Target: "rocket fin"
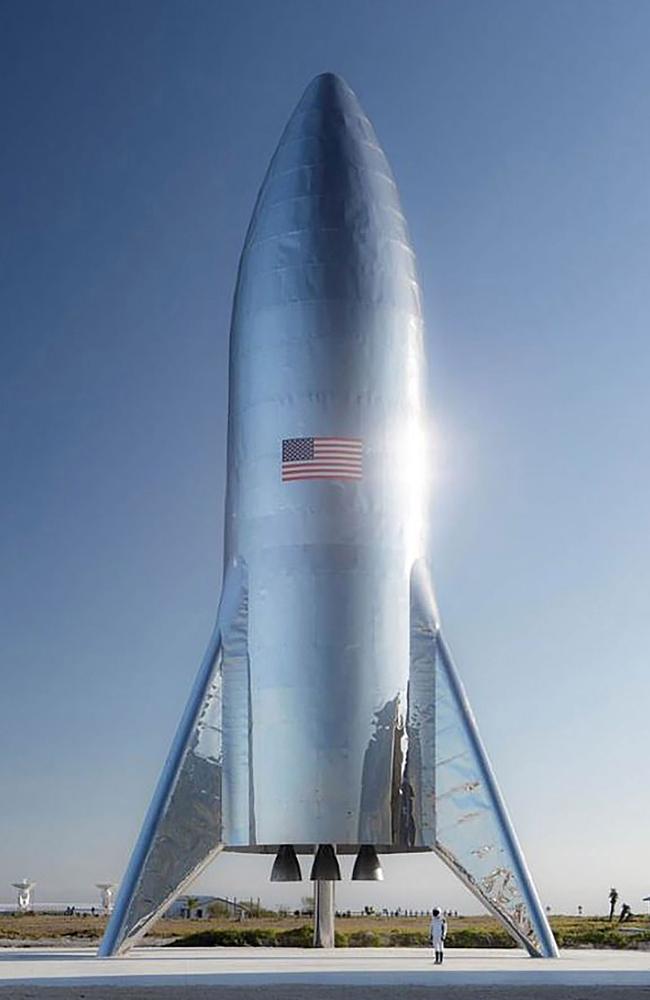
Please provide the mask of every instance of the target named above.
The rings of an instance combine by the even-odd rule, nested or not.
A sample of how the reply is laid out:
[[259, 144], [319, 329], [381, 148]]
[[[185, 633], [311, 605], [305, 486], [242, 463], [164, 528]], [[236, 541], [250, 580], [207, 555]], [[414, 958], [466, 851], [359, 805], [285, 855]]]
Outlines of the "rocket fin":
[[404, 786], [408, 790], [411, 842], [431, 847], [482, 903], [534, 957], [557, 957], [557, 946], [530, 875], [485, 750], [464, 689], [440, 630], [429, 570], [421, 560], [413, 568], [411, 579], [410, 673], [408, 724], [408, 751]]
[[120, 888], [114, 909], [98, 952], [101, 957], [124, 953], [137, 942], [183, 890], [222, 849], [222, 740], [221, 695], [223, 648], [233, 627], [237, 627], [246, 611], [247, 593], [243, 566], [234, 566], [227, 573], [214, 630]]

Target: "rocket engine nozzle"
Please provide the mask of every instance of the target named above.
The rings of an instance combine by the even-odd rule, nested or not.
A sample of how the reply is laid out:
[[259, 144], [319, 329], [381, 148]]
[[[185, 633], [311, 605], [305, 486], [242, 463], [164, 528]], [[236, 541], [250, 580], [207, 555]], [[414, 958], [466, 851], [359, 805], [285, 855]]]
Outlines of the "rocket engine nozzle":
[[302, 881], [302, 874], [299, 862], [293, 845], [281, 845], [279, 848], [273, 864], [270, 879], [271, 882], [297, 882]]
[[312, 867], [310, 877], [310, 881], [341, 881], [341, 872], [333, 845], [327, 844], [321, 844], [318, 847]]
[[384, 876], [380, 860], [377, 854], [375, 847], [371, 845], [361, 845], [354, 863], [353, 871], [351, 877], [353, 881], [383, 881]]

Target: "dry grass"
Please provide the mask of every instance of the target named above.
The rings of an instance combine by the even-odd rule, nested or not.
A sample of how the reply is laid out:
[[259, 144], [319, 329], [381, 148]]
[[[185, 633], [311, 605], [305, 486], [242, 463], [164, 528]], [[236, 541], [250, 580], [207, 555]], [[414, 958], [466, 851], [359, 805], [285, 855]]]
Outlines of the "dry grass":
[[[60, 914], [37, 913], [25, 915], [0, 914], [0, 940], [4, 943], [59, 941], [64, 942], [91, 942], [100, 939], [105, 926], [105, 918], [100, 916], [67, 916]], [[310, 917], [274, 916], [251, 918], [242, 923], [223, 917], [205, 920], [163, 919], [158, 922], [151, 936], [156, 939], [173, 939], [201, 933], [243, 930], [280, 933], [296, 930], [310, 923]], [[385, 936], [398, 933], [427, 935], [428, 931], [428, 919], [424, 917], [341, 916], [337, 920], [337, 929], [344, 936], [363, 934]], [[591, 940], [597, 944], [602, 937], [604, 943], [610, 943], [611, 933], [631, 942], [633, 938], [620, 934], [622, 926], [615, 922], [610, 923], [604, 918], [555, 916], [550, 920], [559, 942], [586, 944]], [[502, 932], [497, 920], [487, 915], [449, 918], [450, 936], [466, 930], [476, 935], [478, 944], [480, 936], [500, 937]], [[642, 927], [650, 937], [650, 917], [640, 915], [623, 927]]]

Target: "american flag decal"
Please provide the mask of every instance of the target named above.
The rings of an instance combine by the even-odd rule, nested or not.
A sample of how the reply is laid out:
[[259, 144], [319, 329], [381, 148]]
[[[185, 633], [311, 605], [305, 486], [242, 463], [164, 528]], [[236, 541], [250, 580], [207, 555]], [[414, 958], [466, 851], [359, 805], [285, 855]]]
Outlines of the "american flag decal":
[[362, 440], [355, 438], [309, 437], [282, 440], [282, 481], [290, 481], [314, 479], [357, 480], [362, 479]]

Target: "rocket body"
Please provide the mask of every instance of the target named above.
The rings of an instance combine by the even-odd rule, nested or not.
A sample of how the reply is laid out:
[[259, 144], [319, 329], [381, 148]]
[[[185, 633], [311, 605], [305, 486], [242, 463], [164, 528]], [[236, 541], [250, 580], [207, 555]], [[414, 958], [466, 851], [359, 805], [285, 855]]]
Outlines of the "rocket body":
[[556, 955], [557, 949], [480, 738], [466, 695], [441, 633], [426, 556], [426, 425], [423, 330], [415, 262], [394, 179], [372, 128], [350, 88], [338, 77], [327, 73], [312, 81], [287, 125], [260, 190], [240, 261], [231, 328], [224, 582], [216, 625], [122, 883], [99, 953], [113, 955], [130, 948], [221, 850], [311, 852], [320, 845], [337, 869], [333, 850], [358, 853], [434, 851], [532, 955]]
[[[350, 89], [336, 76], [316, 78], [289, 121], [261, 190], [241, 258], [231, 333], [226, 566], [243, 565], [248, 589], [247, 656], [223, 667], [224, 749], [224, 839], [229, 845], [315, 843], [392, 845], [398, 841], [399, 785], [392, 772], [402, 754], [409, 666], [409, 573], [415, 557], [416, 520], [409, 461], [421, 421], [423, 351], [421, 314], [414, 258], [393, 177], [370, 124]], [[283, 464], [283, 442], [315, 443], [321, 457]]]

